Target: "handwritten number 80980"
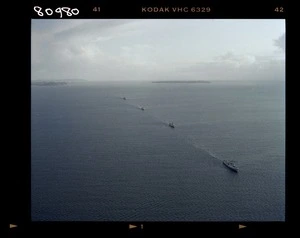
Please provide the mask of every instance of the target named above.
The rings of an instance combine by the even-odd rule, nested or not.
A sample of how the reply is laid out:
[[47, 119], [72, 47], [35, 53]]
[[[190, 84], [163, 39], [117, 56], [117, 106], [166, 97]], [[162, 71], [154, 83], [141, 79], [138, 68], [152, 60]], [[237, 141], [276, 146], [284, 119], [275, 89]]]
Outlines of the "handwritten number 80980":
[[50, 8], [46, 8], [43, 12], [41, 7], [37, 6], [36, 6], [32, 9], [39, 15], [37, 16], [43, 17], [45, 15], [49, 16], [53, 15], [54, 12], [60, 14], [60, 18], [62, 18], [64, 13], [69, 17], [74, 16], [72, 15], [77, 15], [79, 14], [79, 10], [76, 8], [70, 9], [72, 8], [66, 7], [60, 7], [55, 9], [54, 11]]

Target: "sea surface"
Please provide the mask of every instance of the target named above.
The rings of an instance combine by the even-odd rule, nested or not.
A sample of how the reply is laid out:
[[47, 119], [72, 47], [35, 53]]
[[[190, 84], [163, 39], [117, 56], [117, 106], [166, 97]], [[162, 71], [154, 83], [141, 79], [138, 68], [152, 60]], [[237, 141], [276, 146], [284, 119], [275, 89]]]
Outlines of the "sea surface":
[[[31, 213], [33, 221], [208, 221], [285, 221], [285, 81], [280, 81], [224, 82], [183, 84], [140, 82], [106, 83], [94, 82], [69, 84], [65, 86], [32, 86], [31, 131]], [[239, 169], [237, 174], [221, 164], [225, 160], [234, 160]], [[171, 120], [175, 123], [174, 130], [167, 125]], [[144, 112], [138, 107], [145, 107]]]

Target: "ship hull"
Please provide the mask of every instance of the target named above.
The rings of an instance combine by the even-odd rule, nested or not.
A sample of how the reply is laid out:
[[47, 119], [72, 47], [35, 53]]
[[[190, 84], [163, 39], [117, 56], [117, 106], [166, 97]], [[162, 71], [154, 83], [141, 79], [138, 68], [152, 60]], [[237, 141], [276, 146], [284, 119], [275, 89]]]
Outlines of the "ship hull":
[[236, 172], [237, 174], [238, 170], [238, 169], [233, 167], [229, 165], [224, 161], [223, 160], [223, 164], [232, 171]]

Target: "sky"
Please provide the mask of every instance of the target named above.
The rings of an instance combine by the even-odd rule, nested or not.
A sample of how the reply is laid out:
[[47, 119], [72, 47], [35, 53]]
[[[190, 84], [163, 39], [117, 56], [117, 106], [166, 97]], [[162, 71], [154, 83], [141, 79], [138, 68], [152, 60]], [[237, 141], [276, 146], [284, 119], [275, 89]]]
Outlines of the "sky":
[[139, 81], [170, 80], [285, 80], [285, 21], [281, 19], [260, 20], [256, 19], [236, 19], [232, 20], [210, 19], [92, 19], [87, 20], [79, 19], [65, 20], [43, 19], [33, 19], [31, 31], [31, 70], [32, 80], [46, 79], [51, 80], [77, 78], [93, 81], [112, 81], [135, 80]]

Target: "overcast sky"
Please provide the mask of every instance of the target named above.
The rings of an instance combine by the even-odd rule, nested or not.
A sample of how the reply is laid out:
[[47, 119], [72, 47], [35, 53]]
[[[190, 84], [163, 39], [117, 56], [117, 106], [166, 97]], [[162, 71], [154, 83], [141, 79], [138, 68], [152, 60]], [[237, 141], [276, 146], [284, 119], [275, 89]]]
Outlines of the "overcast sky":
[[285, 20], [230, 20], [154, 19], [136, 20], [130, 19], [106, 20], [39, 20], [33, 19], [32, 24], [32, 79], [51, 79], [80, 78], [88, 80], [114, 81], [129, 80], [249, 80], [255, 79], [284, 80], [285, 70]]

